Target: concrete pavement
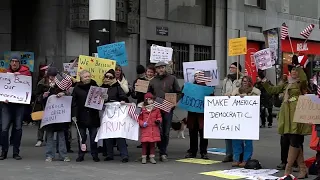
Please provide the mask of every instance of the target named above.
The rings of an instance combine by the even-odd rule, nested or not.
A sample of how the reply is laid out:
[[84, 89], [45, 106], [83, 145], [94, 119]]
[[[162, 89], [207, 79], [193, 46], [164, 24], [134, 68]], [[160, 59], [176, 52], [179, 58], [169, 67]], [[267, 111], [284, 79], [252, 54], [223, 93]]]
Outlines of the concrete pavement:
[[[230, 163], [225, 164], [221, 163], [210, 165], [203, 165], [177, 162], [176, 159], [183, 159], [188, 148], [189, 138], [187, 134], [186, 139], [176, 139], [176, 132], [171, 132], [171, 139], [169, 147], [169, 151], [170, 161], [166, 163], [159, 162], [155, 165], [148, 164], [144, 165], [134, 161], [139, 158], [141, 154], [141, 149], [137, 149], [138, 142], [128, 142], [128, 148], [130, 156], [130, 162], [125, 164], [120, 162], [120, 157], [116, 156], [114, 161], [110, 162], [106, 162], [102, 161], [98, 163], [93, 162], [89, 154], [85, 157], [85, 161], [81, 163], [74, 162], [77, 156], [76, 152], [70, 155], [72, 162], [62, 162], [56, 161], [49, 163], [45, 161], [45, 147], [38, 148], [34, 146], [36, 142], [36, 126], [24, 126], [23, 138], [21, 152], [23, 160], [19, 161], [12, 159], [12, 151], [10, 148], [9, 159], [0, 162], [0, 179], [3, 180], [68, 180], [100, 180], [104, 179], [113, 180], [167, 180], [171, 179], [180, 180], [189, 180], [196, 179], [198, 180], [221, 179], [216, 177], [201, 175], [198, 173], [211, 171], [231, 169]], [[254, 141], [254, 158], [260, 160], [264, 168], [274, 168], [280, 163], [280, 152], [279, 137], [275, 127], [270, 129], [262, 129], [260, 133], [260, 141]], [[209, 147], [224, 148], [224, 140], [209, 140]], [[309, 138], [305, 139], [305, 158], [315, 155], [315, 153], [308, 148]], [[209, 155], [211, 160], [223, 160], [223, 155]], [[76, 139], [73, 140], [73, 150], [76, 150]], [[283, 172], [279, 172], [278, 176], [282, 176]], [[75, 129], [72, 130], [75, 138]], [[103, 159], [102, 154], [99, 158]]]

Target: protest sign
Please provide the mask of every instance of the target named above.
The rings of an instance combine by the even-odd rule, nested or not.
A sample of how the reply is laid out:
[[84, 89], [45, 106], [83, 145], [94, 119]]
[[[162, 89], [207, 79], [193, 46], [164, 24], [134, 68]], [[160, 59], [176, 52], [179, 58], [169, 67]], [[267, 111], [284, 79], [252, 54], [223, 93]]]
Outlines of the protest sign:
[[42, 119], [40, 127], [42, 128], [43, 127], [50, 124], [63, 123], [71, 122], [71, 110], [72, 96], [63, 96], [59, 98], [58, 99], [56, 95], [52, 95], [48, 98], [44, 112], [43, 119]]
[[146, 93], [148, 91], [149, 85], [150, 82], [145, 80], [140, 80], [138, 79], [135, 85], [135, 91], [138, 92]]
[[193, 83], [194, 81], [194, 77], [195, 71], [210, 71], [210, 74], [212, 78], [212, 81], [205, 84], [208, 86], [218, 86], [220, 81], [218, 72], [217, 61], [215, 60], [207, 60], [205, 61], [186, 62], [183, 62], [184, 81], [187, 82]]
[[75, 77], [73, 76], [77, 76], [77, 67], [75, 67], [74, 68], [73, 63], [63, 63], [63, 65], [64, 71], [68, 73], [69, 75]]
[[114, 60], [121, 66], [128, 66], [128, 61], [126, 49], [125, 44], [125, 42], [116, 42], [118, 43], [107, 44], [102, 46], [98, 46], [97, 49], [98, 53], [98, 57], [101, 58]]
[[213, 93], [214, 89], [214, 87], [210, 87], [198, 85], [191, 83], [186, 83], [184, 84], [183, 93], [184, 94], [183, 96], [178, 103], [178, 107], [185, 110], [192, 112], [203, 113], [204, 111], [204, 97], [209, 95]]
[[260, 109], [260, 96], [246, 96], [241, 98], [240, 96], [212, 96], [210, 97], [206, 96], [204, 104], [204, 138], [209, 139], [230, 139], [253, 140], [259, 140], [259, 131]]
[[7, 72], [7, 69], [5, 65], [6, 65], [5, 60], [0, 60], [0, 73], [4, 73]]
[[309, 95], [299, 96], [299, 97], [295, 111], [294, 116], [294, 120], [292, 121], [299, 123], [305, 123], [320, 124], [320, 116], [319, 111], [320, 113], [320, 99], [317, 95], [311, 94], [307, 94]]
[[152, 45], [150, 48], [150, 62], [153, 63], [164, 62], [168, 64], [172, 59], [173, 49], [170, 47], [164, 47], [156, 45]]
[[247, 53], [247, 38], [245, 37], [241, 37], [243, 38], [239, 38], [229, 39], [228, 48], [228, 56], [235, 56], [242, 55]]
[[264, 49], [257, 52], [253, 54], [255, 62], [255, 63], [258, 69], [264, 70], [268, 69], [272, 67], [272, 60], [271, 51], [268, 47], [267, 49]]
[[176, 106], [177, 102], [177, 94], [175, 93], [165, 93], [165, 99], [170, 102], [171, 102], [173, 106]]
[[6, 51], [8, 52], [4, 52], [4, 57], [5, 63], [4, 67], [7, 68], [9, 68], [10, 62], [11, 59], [10, 59], [12, 55], [20, 55], [21, 57], [21, 64], [26, 66], [30, 68], [29, 69], [32, 73], [34, 70], [34, 54], [33, 52], [29, 52], [13, 51]]
[[127, 104], [122, 105], [118, 102], [115, 102], [111, 103], [107, 103], [106, 106], [101, 122], [101, 125], [99, 129], [96, 137], [95, 140], [97, 142], [102, 139], [117, 138], [125, 138], [131, 140], [138, 141], [139, 133], [139, 125], [137, 121], [132, 119], [128, 114], [128, 110], [131, 105]]
[[91, 86], [86, 99], [85, 106], [93, 109], [102, 110], [104, 101], [103, 97], [105, 93], [106, 94], [108, 89], [107, 88], [103, 88], [94, 86]]
[[91, 74], [92, 79], [96, 81], [98, 85], [101, 85], [104, 77], [105, 72], [106, 72], [110, 69], [115, 69], [116, 63], [115, 61], [107, 59], [97, 58], [88, 56], [80, 55], [79, 58], [77, 73], [77, 79], [79, 82], [80, 78], [79, 73], [83, 70], [88, 70]]
[[32, 77], [30, 76], [19, 75], [15, 75], [12, 73], [0, 73], [0, 101], [4, 101], [7, 100], [12, 103], [26, 104], [30, 104], [32, 92]]

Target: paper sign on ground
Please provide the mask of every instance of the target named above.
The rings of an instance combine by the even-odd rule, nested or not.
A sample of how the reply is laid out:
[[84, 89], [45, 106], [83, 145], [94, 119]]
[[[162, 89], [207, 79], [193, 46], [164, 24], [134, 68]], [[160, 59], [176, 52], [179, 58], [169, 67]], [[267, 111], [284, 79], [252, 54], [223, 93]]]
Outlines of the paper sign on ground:
[[223, 171], [212, 171], [210, 172], [204, 172], [199, 174], [210, 176], [218, 177], [220, 178], [233, 180], [242, 179], [246, 177], [242, 176], [231, 175], [223, 173]]
[[92, 57], [88, 56], [80, 55], [79, 58], [77, 73], [77, 79], [79, 82], [80, 78], [79, 73], [83, 70], [88, 70], [91, 74], [92, 79], [96, 81], [98, 85], [101, 85], [104, 77], [105, 72], [106, 72], [111, 69], [115, 69], [116, 63], [114, 60], [105, 59]]
[[21, 59], [21, 64], [26, 66], [30, 68], [29, 69], [32, 73], [34, 70], [34, 52], [30, 52], [14, 51], [6, 51], [8, 52], [4, 52], [5, 68], [9, 68], [10, 62], [11, 59], [10, 59], [12, 55], [19, 55]]
[[19, 75], [15, 75], [12, 73], [0, 73], [0, 101], [2, 102], [6, 100], [7, 100], [12, 103], [26, 104], [30, 104], [32, 92], [32, 77], [30, 76]]
[[102, 110], [104, 101], [103, 97], [107, 92], [108, 89], [107, 88], [103, 88], [94, 86], [91, 86], [86, 99], [85, 106], [93, 109]]
[[221, 163], [221, 161], [207, 160], [201, 159], [191, 158], [187, 158], [185, 159], [175, 160], [178, 162], [190, 163], [195, 164], [209, 165], [214, 164]]
[[64, 71], [68, 73], [69, 75], [74, 77], [77, 76], [77, 67], [73, 67], [73, 63], [63, 63], [63, 65]]
[[97, 142], [102, 139], [117, 138], [125, 138], [131, 140], [138, 141], [139, 133], [139, 125], [137, 121], [130, 118], [128, 114], [128, 112], [130, 105], [128, 104], [121, 105], [120, 103], [116, 102], [112, 103], [107, 103], [106, 106], [101, 122], [101, 125], [99, 129], [96, 137], [95, 140]]
[[194, 83], [194, 75], [196, 71], [210, 71], [210, 74], [212, 78], [212, 81], [205, 84], [208, 86], [215, 86], [219, 85], [220, 80], [218, 71], [217, 62], [216, 60], [207, 60], [205, 61], [186, 62], [183, 62], [183, 66], [184, 80], [186, 82]]
[[174, 107], [175, 106], [177, 105], [177, 94], [175, 93], [165, 93], [165, 99], [172, 103]]
[[243, 178], [252, 179], [255, 177], [260, 177], [263, 179], [267, 179], [263, 177], [271, 177], [272, 179], [276, 179], [272, 175], [278, 172], [278, 170], [272, 169], [261, 169], [257, 170], [249, 169], [240, 168], [236, 169], [226, 170], [219, 171], [205, 172], [200, 174], [207, 175], [209, 175], [223, 178], [230, 179], [240, 179], [240, 177]]
[[204, 138], [209, 139], [230, 139], [253, 140], [259, 140], [259, 131], [260, 109], [260, 96], [246, 96], [242, 98], [239, 96], [231, 96], [230, 98], [227, 96], [206, 96], [204, 104]]
[[40, 127], [42, 128], [43, 127], [50, 124], [63, 123], [71, 122], [71, 110], [72, 96], [63, 96], [59, 98], [58, 99], [56, 95], [52, 95], [48, 98], [47, 103], [44, 112], [43, 119], [42, 119]]
[[271, 51], [268, 47], [267, 49], [264, 49], [259, 51], [255, 53], [254, 53], [253, 57], [254, 56], [255, 63], [258, 69], [265, 70], [271, 68], [273, 64], [272, 65], [272, 60]]
[[147, 93], [149, 86], [150, 81], [142, 80], [138, 79], [135, 85], [135, 91], [138, 92]]
[[149, 48], [151, 49], [150, 56], [150, 62], [153, 63], [164, 62], [168, 64], [172, 59], [173, 49], [170, 47], [166, 47], [155, 45], [153, 45]]
[[116, 42], [118, 43], [107, 44], [102, 46], [98, 46], [97, 49], [98, 53], [98, 57], [101, 58], [114, 60], [121, 66], [128, 66], [128, 59], [125, 44], [125, 42]]
[[228, 48], [228, 56], [235, 56], [242, 55], [247, 53], [247, 38], [245, 37], [241, 37], [243, 38], [239, 38], [229, 39]]
[[299, 96], [299, 97], [295, 111], [294, 116], [294, 120], [292, 121], [299, 123], [305, 123], [320, 124], [320, 113], [319, 115], [320, 109], [320, 104], [316, 101], [312, 99], [318, 99], [320, 98], [316, 96], [318, 95], [311, 94], [307, 94], [309, 95]]

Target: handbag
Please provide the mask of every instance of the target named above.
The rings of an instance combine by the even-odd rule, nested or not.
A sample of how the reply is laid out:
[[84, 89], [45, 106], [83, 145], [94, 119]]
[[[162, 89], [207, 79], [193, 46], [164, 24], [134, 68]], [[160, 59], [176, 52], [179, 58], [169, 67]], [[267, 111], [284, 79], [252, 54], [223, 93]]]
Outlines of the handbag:
[[[35, 107], [37, 103], [36, 102], [35, 100], [32, 110], [31, 117], [33, 121], [37, 121], [42, 120], [44, 113], [44, 111], [42, 110], [43, 111], [38, 111], [34, 112]], [[40, 103], [42, 108], [43, 109], [44, 109], [43, 106], [43, 105], [44, 104]]]

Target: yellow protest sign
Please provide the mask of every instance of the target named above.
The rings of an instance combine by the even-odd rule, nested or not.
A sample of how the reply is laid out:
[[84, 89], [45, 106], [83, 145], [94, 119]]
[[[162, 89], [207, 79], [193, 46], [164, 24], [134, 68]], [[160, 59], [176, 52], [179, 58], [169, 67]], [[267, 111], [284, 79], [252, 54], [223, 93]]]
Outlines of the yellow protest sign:
[[228, 48], [228, 56], [235, 56], [242, 55], [247, 53], [247, 38], [245, 37], [241, 37], [243, 38], [239, 38], [229, 39]]
[[96, 81], [98, 85], [101, 85], [103, 81], [103, 79], [104, 73], [111, 69], [115, 69], [116, 63], [116, 61], [112, 60], [99, 58], [88, 56], [80, 55], [79, 58], [77, 74], [77, 79], [79, 82], [80, 78], [79, 74], [82, 70], [86, 70], [90, 72], [92, 76], [92, 79]]
[[185, 159], [175, 160], [178, 162], [190, 163], [195, 164], [209, 165], [214, 164], [221, 163], [221, 161], [207, 160], [201, 159], [191, 158], [187, 158]]

